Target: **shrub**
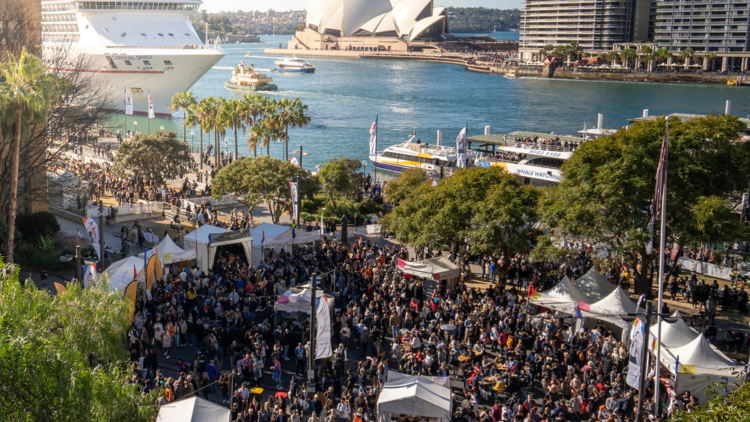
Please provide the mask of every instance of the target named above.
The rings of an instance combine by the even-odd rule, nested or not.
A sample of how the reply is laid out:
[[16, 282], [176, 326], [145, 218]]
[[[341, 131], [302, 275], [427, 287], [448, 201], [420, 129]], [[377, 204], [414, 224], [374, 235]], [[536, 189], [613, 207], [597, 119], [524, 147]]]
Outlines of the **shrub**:
[[46, 235], [51, 236], [60, 231], [60, 226], [56, 218], [52, 213], [46, 212], [38, 212], [31, 214], [21, 214], [17, 216], [16, 223], [16, 227], [21, 234], [24, 240], [30, 244], [36, 244], [41, 237]]

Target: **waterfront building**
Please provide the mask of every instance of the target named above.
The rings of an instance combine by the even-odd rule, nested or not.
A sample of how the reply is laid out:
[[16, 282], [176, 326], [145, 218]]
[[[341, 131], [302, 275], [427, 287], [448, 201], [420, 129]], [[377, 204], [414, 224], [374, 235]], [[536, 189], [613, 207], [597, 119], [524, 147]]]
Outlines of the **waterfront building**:
[[443, 7], [435, 7], [432, 0], [311, 0], [307, 12], [305, 28], [297, 32], [288, 45], [289, 49], [304, 50], [354, 50], [363, 49], [383, 51], [409, 51], [409, 46], [422, 41], [444, 41], [443, 36], [449, 32], [447, 10]]
[[665, 48], [674, 53], [678, 53], [689, 48], [696, 52], [713, 52], [722, 58], [722, 71], [734, 67], [732, 62], [738, 57], [737, 65], [743, 70], [748, 70], [748, 58], [750, 50], [750, 0], [662, 0], [657, 2], [656, 21], [654, 27], [654, 40], [661, 48]]
[[587, 51], [601, 51], [612, 50], [613, 44], [647, 39], [651, 4], [649, 0], [579, 0], [575, 1], [543, 0], [525, 0], [521, 18], [520, 57], [524, 60], [532, 60], [542, 48], [548, 45], [556, 46], [565, 45], [576, 42]]

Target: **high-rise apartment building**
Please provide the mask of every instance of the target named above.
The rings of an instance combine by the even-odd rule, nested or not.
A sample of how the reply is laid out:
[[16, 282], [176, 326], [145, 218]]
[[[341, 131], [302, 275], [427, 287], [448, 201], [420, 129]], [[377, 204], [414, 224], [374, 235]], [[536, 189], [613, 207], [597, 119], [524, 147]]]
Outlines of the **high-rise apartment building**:
[[750, 0], [660, 0], [656, 2], [656, 18], [654, 30], [654, 40], [661, 47], [666, 48], [673, 52], [678, 52], [690, 48], [697, 52], [740, 53], [750, 51]]
[[521, 19], [520, 55], [522, 59], [529, 59], [546, 45], [566, 45], [575, 41], [586, 50], [610, 50], [615, 43], [628, 42], [641, 39], [646, 41], [648, 34], [648, 19], [650, 0], [526, 0]]

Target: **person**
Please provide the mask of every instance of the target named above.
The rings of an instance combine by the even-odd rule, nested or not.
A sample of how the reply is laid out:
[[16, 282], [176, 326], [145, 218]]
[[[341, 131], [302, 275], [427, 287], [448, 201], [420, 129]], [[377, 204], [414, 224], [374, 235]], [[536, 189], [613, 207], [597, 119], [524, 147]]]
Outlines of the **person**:
[[301, 342], [300, 341], [295, 349], [296, 367], [295, 371], [295, 375], [304, 375], [306, 356], [306, 351]]
[[276, 389], [279, 390], [283, 389], [283, 385], [281, 379], [281, 370], [282, 370], [281, 366], [280, 357], [279, 358], [278, 356], [274, 358], [274, 363], [272, 367], [270, 368], [273, 372], [273, 379], [276, 383]]
[[338, 413], [338, 417], [341, 422], [347, 422], [349, 419], [349, 415], [351, 411], [349, 404], [346, 402], [344, 398], [341, 398], [340, 402], [337, 407], [336, 409]]

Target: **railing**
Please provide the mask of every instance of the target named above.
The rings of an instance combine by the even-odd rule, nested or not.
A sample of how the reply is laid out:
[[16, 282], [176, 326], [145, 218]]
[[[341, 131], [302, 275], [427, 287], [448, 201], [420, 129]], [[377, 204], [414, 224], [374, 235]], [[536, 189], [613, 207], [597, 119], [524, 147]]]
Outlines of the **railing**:
[[[103, 213], [107, 218], [112, 214], [112, 210], [114, 210], [116, 216], [135, 215], [150, 213], [160, 213], [164, 210], [162, 202], [148, 202], [146, 203], [128, 204], [117, 206], [103, 207]], [[86, 216], [89, 218], [94, 218], [98, 216], [99, 212], [99, 206], [86, 206]]]

